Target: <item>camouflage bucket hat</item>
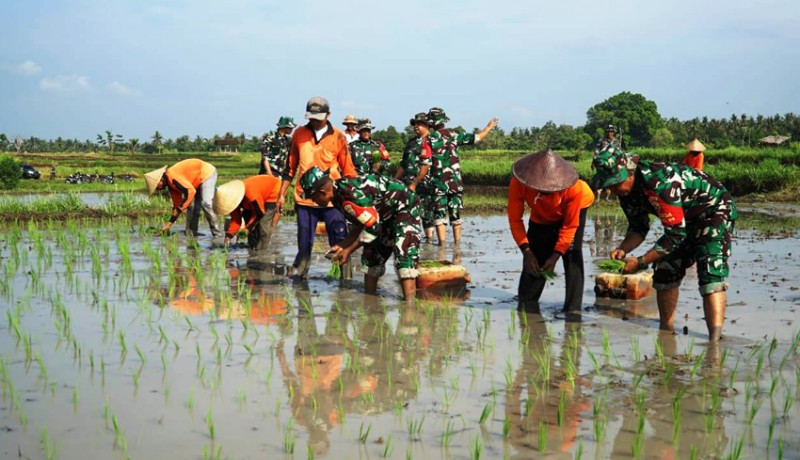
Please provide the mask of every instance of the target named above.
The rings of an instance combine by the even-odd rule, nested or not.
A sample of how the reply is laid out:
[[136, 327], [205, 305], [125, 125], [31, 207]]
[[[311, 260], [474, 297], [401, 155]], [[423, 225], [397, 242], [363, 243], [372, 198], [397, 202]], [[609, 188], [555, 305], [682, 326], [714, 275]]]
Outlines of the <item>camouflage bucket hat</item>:
[[427, 125], [429, 124], [429, 121], [426, 113], [424, 112], [420, 112], [416, 114], [410, 119], [409, 124], [413, 126], [414, 124], [419, 123], [423, 123]]
[[435, 125], [442, 124], [450, 121], [443, 109], [437, 107], [433, 107], [427, 112], [427, 117], [431, 123]]
[[606, 132], [612, 132], [616, 133], [616, 129], [614, 125], [613, 124], [609, 124], [606, 129]]
[[296, 126], [293, 120], [293, 117], [285, 116], [281, 116], [283, 117], [280, 117], [277, 123], [277, 127], [280, 128], [295, 128]]
[[329, 170], [324, 172], [316, 166], [312, 167], [306, 171], [300, 179], [300, 185], [303, 191], [303, 198], [308, 199], [322, 184], [323, 180], [330, 176]]
[[366, 119], [359, 119], [358, 123], [355, 128], [357, 131], [366, 130], [364, 129], [373, 130], [374, 126], [369, 118], [364, 118]]
[[631, 155], [625, 153], [620, 149], [612, 145], [609, 145], [595, 156], [593, 160], [592, 165], [597, 172], [592, 180], [592, 185], [596, 188], [605, 188], [622, 182], [630, 176], [629, 170], [635, 169], [636, 165]]

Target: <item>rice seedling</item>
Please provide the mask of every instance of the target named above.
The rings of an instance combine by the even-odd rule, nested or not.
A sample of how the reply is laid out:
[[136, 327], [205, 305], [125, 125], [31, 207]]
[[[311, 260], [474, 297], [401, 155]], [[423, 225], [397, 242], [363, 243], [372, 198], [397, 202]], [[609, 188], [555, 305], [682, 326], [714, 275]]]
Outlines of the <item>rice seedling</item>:
[[754, 399], [747, 414], [747, 423], [751, 426], [753, 422], [760, 409], [761, 405], [761, 401], [757, 399]]
[[295, 449], [296, 441], [296, 436], [288, 429], [284, 432], [283, 445], [283, 449], [285, 453], [289, 454], [293, 454]]
[[782, 416], [784, 419], [788, 418], [790, 412], [792, 408], [795, 401], [795, 397], [791, 394], [789, 389], [787, 387], [783, 402], [783, 407]]
[[366, 430], [365, 431], [364, 426], [363, 421], [359, 427], [359, 430], [358, 439], [361, 444], [366, 444], [368, 437], [372, 427], [372, 425], [367, 426]]
[[416, 436], [419, 436], [420, 433], [425, 420], [424, 416], [419, 420], [411, 419], [407, 419], [407, 427], [410, 439], [412, 439]]
[[603, 329], [601, 334], [602, 336], [602, 347], [607, 361], [611, 356], [610, 341], [607, 329]]
[[639, 340], [639, 336], [631, 336], [630, 339], [632, 352], [634, 363], [638, 363], [641, 361], [641, 357]]
[[211, 409], [209, 408], [206, 414], [205, 420], [208, 431], [209, 438], [213, 440], [216, 439], [216, 433], [214, 421], [213, 421]]
[[384, 448], [381, 454], [382, 458], [387, 458], [391, 455], [393, 450], [392, 439], [392, 435], [390, 434], [385, 438]]
[[542, 420], [539, 425], [538, 442], [538, 448], [540, 453], [546, 452], [547, 448], [547, 434], [546, 423]]
[[40, 439], [44, 453], [44, 455], [47, 460], [55, 459], [57, 458], [58, 446], [55, 440], [51, 439], [47, 427], [43, 427], [40, 434]]
[[597, 262], [597, 265], [601, 272], [608, 273], [621, 274], [625, 266], [625, 261], [613, 259], [608, 259]]
[[777, 456], [779, 460], [782, 460], [784, 457], [784, 447], [785, 449], [783, 437], [782, 439], [782, 437], [778, 439], [777, 444], [777, 450], [778, 448]]
[[555, 272], [551, 270], [541, 270], [540, 273], [541, 277], [545, 279], [547, 281], [551, 281], [557, 278], [558, 278], [559, 275]]
[[646, 419], [645, 415], [642, 411], [638, 416], [637, 423], [637, 427], [631, 447], [631, 453], [633, 458], [640, 458], [643, 447], [644, 441], [644, 431]]
[[557, 421], [559, 426], [563, 427], [565, 422], [566, 398], [566, 390], [561, 390], [560, 397], [558, 405], [557, 414]]
[[483, 445], [479, 435], [476, 435], [473, 439], [470, 450], [471, 458], [473, 460], [479, 460], [481, 457], [483, 449]]
[[736, 460], [740, 459], [743, 452], [744, 443], [745, 439], [745, 435], [743, 433], [738, 440], [731, 442], [732, 448], [731, 452], [726, 456], [726, 460]]

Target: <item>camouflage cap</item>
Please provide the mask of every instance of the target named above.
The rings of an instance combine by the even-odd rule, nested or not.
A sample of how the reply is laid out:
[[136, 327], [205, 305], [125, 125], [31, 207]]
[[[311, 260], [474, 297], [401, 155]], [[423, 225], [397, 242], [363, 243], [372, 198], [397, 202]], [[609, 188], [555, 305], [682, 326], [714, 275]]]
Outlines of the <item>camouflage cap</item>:
[[428, 117], [430, 123], [434, 125], [444, 124], [450, 120], [443, 109], [436, 107], [434, 107], [429, 110], [427, 114], [427, 119]]
[[280, 117], [277, 123], [277, 127], [280, 128], [295, 128], [296, 126], [293, 120], [293, 117], [285, 116], [281, 116], [283, 117]]
[[616, 133], [616, 129], [614, 125], [613, 124], [609, 124], [606, 129], [606, 132], [612, 132]]
[[365, 118], [363, 119], [359, 119], [357, 124], [355, 128], [358, 131], [365, 130], [365, 129], [369, 130], [373, 130], [375, 128], [370, 119], [369, 118]]
[[324, 180], [330, 176], [330, 171], [324, 171], [313, 165], [309, 170], [306, 171], [300, 179], [300, 185], [303, 191], [303, 198], [308, 199], [322, 184]]
[[620, 149], [610, 144], [604, 149], [596, 154], [591, 164], [597, 172], [592, 180], [592, 185], [596, 188], [605, 188], [625, 181], [630, 175], [630, 170], [636, 169], [636, 164], [633, 159], [633, 156], [625, 153]]
[[417, 123], [423, 123], [427, 125], [429, 125], [429, 121], [426, 113], [424, 112], [420, 112], [416, 114], [410, 119], [409, 124], [413, 126]]

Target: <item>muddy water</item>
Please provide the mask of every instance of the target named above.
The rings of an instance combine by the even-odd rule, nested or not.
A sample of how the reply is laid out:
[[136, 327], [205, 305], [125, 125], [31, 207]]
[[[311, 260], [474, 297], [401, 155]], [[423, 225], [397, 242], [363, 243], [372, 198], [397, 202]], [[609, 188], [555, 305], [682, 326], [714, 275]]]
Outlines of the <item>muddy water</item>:
[[735, 244], [725, 339], [719, 347], [708, 345], [695, 274], [689, 273], [682, 289], [676, 334], [658, 333], [656, 301], [651, 297], [638, 302], [595, 301], [591, 279], [595, 265], [620, 239], [625, 227], [620, 215], [596, 213], [589, 218], [585, 248], [587, 279], [583, 314], [569, 320], [559, 312], [563, 298], [563, 276], [552, 281], [544, 292], [541, 315], [516, 313], [514, 296], [521, 261], [502, 216], [469, 217], [460, 249], [424, 247], [424, 258], [456, 260], [467, 267], [473, 278], [466, 291], [404, 307], [392, 275], [381, 280], [378, 299], [362, 295], [359, 277], [347, 287], [328, 279], [322, 239], [308, 282], [287, 280], [286, 265], [294, 258], [294, 229], [291, 223], [280, 224], [274, 252], [254, 259], [241, 247], [227, 254], [211, 249], [206, 235], [195, 249], [178, 237], [159, 239], [121, 221], [95, 227], [73, 223], [63, 227], [11, 229], [3, 233], [0, 338], [0, 456], [79, 458], [90, 452], [97, 458], [309, 457], [324, 458], [499, 458], [710, 458], [740, 455], [749, 458], [797, 458], [800, 454], [800, 377], [797, 347], [800, 265], [796, 221], [784, 218], [780, 207], [767, 216], [741, 219]]

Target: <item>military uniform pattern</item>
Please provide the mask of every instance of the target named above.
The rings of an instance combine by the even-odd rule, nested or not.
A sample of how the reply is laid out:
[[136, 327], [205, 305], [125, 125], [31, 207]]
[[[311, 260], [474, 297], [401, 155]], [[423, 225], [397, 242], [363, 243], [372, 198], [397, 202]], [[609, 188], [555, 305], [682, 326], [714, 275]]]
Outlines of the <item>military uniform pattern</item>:
[[373, 276], [381, 276], [385, 270], [384, 265], [393, 253], [395, 260], [395, 267], [401, 279], [416, 278], [418, 274], [416, 267], [419, 257], [420, 231], [421, 233], [419, 202], [418, 197], [399, 181], [382, 176], [370, 174], [354, 178], [344, 178], [335, 182], [333, 203], [355, 227], [363, 229], [360, 239], [365, 245], [362, 255], [362, 263], [367, 273]]
[[[349, 144], [349, 148], [352, 160], [356, 170], [359, 176], [373, 173], [373, 168], [376, 162], [379, 162], [379, 168], [377, 172], [382, 172], [385, 174], [388, 170], [390, 162], [390, 158], [388, 152], [382, 143], [373, 139], [365, 141], [357, 139]], [[378, 157], [376, 160], [376, 153]]]
[[291, 135], [283, 136], [275, 132], [270, 132], [263, 142], [261, 151], [262, 155], [262, 161], [260, 168], [259, 174], [267, 174], [263, 164], [263, 160], [266, 159], [270, 165], [271, 171], [273, 176], [280, 176], [285, 167], [291, 144]]
[[595, 149], [595, 155], [604, 150], [608, 148], [612, 148], [621, 149], [621, 146], [618, 138], [608, 139], [607, 137], [603, 137], [597, 141]]
[[654, 163], [639, 160], [632, 191], [628, 196], [620, 198], [621, 206], [629, 221], [628, 231], [645, 236], [650, 228], [649, 214], [658, 216], [665, 231], [652, 248], [665, 255], [654, 264], [654, 288], [667, 289], [678, 286], [685, 275], [685, 270], [696, 262], [701, 293], [707, 294], [727, 289], [724, 280], [730, 274], [727, 260], [731, 254], [731, 237], [738, 214], [732, 197], [722, 184], [702, 172], [681, 164]]
[[448, 153], [448, 159], [444, 162], [442, 170], [442, 179], [446, 185], [446, 195], [445, 206], [449, 220], [452, 225], [456, 225], [461, 224], [460, 212], [463, 207], [463, 183], [460, 166], [460, 156], [458, 151], [458, 147], [464, 145], [470, 145], [475, 143], [476, 137], [474, 133], [469, 133], [463, 130], [459, 130], [446, 128], [443, 128], [438, 131], [442, 136]]

